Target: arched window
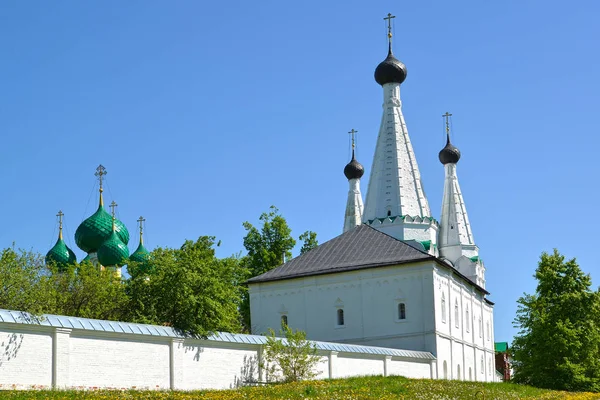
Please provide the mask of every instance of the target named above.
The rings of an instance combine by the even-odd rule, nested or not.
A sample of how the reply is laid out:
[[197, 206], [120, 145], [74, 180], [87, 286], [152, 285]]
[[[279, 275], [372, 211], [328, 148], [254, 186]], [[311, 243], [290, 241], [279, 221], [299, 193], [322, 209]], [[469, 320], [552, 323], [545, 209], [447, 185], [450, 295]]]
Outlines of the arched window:
[[457, 379], [460, 380], [461, 380], [461, 372], [460, 365], [458, 365], [457, 368]]
[[447, 363], [445, 360], [443, 363], [443, 375], [444, 379], [448, 379]]
[[489, 342], [490, 338], [490, 324], [488, 320], [486, 323], [486, 333], [487, 339]]
[[442, 293], [441, 302], [442, 323], [446, 323], [446, 304], [445, 295], [446, 294]]
[[288, 326], [288, 319], [287, 315], [282, 315], [281, 318], [281, 323], [282, 327]]
[[483, 327], [482, 320], [481, 316], [478, 317], [479, 327], [479, 337], [482, 338]]
[[401, 320], [405, 320], [406, 318], [406, 308], [405, 303], [399, 303], [398, 306], [398, 319]]
[[472, 379], [472, 369], [473, 368], [469, 367], [469, 381], [473, 380]]
[[492, 373], [492, 362], [490, 357], [488, 360], [488, 375], [491, 375]]
[[459, 310], [458, 302], [459, 301], [455, 300], [455, 310], [454, 314], [455, 322], [455, 327], [458, 328], [459, 326], [459, 315], [460, 317]]
[[344, 326], [345, 322], [344, 317], [344, 310], [340, 308], [341, 309], [337, 309], [337, 325], [340, 326]]
[[466, 331], [469, 332], [470, 330], [470, 320], [469, 307], [467, 304], [466, 311], [466, 322], [465, 320]]

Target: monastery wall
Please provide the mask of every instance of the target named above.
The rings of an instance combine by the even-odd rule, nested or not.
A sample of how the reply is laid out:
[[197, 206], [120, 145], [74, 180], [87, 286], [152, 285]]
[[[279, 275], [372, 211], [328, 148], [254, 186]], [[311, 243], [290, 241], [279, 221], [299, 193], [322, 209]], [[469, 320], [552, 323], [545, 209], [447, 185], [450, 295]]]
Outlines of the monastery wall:
[[[220, 333], [207, 340], [180, 338], [169, 328], [155, 326], [52, 316], [42, 322], [5, 322], [21, 313], [0, 310], [0, 389], [57, 388], [97, 389], [104, 388], [129, 389], [175, 389], [182, 390], [235, 388], [257, 380], [264, 381], [259, 365], [265, 340], [263, 336]], [[429, 379], [435, 368], [435, 359], [427, 352], [413, 358], [402, 356], [394, 349], [315, 342], [321, 359], [316, 369], [319, 379], [366, 375], [392, 375], [399, 374]]]

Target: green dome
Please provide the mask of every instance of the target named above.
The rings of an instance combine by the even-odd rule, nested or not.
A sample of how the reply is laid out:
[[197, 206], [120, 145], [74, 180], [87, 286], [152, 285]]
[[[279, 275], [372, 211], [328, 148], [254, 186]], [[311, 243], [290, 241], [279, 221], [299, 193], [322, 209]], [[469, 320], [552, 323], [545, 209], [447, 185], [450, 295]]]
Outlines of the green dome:
[[129, 260], [133, 262], [136, 262], [142, 264], [146, 264], [149, 258], [150, 252], [144, 247], [143, 243], [140, 243], [138, 247], [135, 251], [130, 257]]
[[115, 228], [107, 240], [98, 248], [97, 253], [99, 263], [104, 266], [121, 266], [127, 263], [127, 259], [129, 258], [129, 250], [127, 246], [120, 238]]
[[47, 254], [45, 258], [46, 265], [53, 264], [60, 268], [63, 268], [70, 264], [74, 264], [76, 261], [76, 256], [72, 250], [66, 245], [61, 236], [56, 243], [52, 248]]
[[[78, 247], [82, 250], [88, 253], [97, 251], [104, 242], [111, 236], [112, 228], [112, 217], [101, 204], [95, 213], [80, 224], [75, 233], [75, 240]], [[124, 224], [120, 220], [115, 220], [115, 230], [121, 242], [126, 245], [129, 241], [129, 233]]]

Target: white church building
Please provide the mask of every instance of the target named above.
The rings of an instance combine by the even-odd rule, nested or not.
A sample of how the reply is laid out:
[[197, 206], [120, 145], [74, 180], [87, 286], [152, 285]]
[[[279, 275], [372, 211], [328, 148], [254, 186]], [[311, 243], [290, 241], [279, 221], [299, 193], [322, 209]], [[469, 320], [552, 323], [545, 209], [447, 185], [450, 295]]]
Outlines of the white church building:
[[407, 74], [405, 65], [393, 56], [390, 29], [388, 56], [375, 69], [375, 80], [383, 89], [383, 112], [364, 205], [359, 183], [365, 168], [353, 157], [344, 170], [349, 186], [343, 233], [306, 253], [248, 281], [251, 307], [252, 333], [262, 334], [270, 328], [277, 329], [284, 323], [292, 328], [306, 331], [308, 338], [314, 340], [430, 352], [436, 357], [434, 378], [480, 381], [497, 381], [494, 359], [493, 305], [485, 288], [485, 268], [478, 254], [456, 172], [460, 151], [451, 144], [448, 120], [450, 114], [446, 113], [447, 143], [438, 156], [446, 171], [441, 217], [437, 221], [431, 213], [402, 111], [400, 90]]

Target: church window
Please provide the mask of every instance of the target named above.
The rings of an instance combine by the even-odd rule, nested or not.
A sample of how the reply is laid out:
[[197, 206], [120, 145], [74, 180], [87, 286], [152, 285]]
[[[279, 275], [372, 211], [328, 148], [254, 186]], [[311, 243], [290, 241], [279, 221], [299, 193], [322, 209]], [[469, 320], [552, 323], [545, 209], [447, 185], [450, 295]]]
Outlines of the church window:
[[344, 310], [340, 308], [341, 309], [337, 309], [337, 325], [339, 326], [343, 326], [345, 325], [344, 314]]
[[398, 306], [398, 319], [401, 320], [405, 320], [406, 318], [406, 307], [405, 303], [399, 303]]
[[457, 368], [457, 379], [460, 380], [461, 380], [461, 372], [460, 365], [458, 365]]
[[470, 320], [469, 307], [467, 304], [466, 313], [466, 319], [465, 323], [466, 331], [469, 332], [470, 330]]
[[459, 310], [458, 302], [459, 301], [455, 300], [455, 310], [454, 314], [455, 322], [455, 327], [458, 328], [459, 326], [459, 315], [460, 317]]
[[488, 320], [486, 323], [486, 335], [488, 342], [490, 339], [490, 324]]
[[445, 323], [446, 323], [446, 304], [445, 295], [446, 294], [442, 293], [441, 304], [442, 322]]
[[[387, 212], [387, 216], [391, 216], [391, 210], [388, 210]], [[389, 194], [389, 192], [386, 193]]]
[[282, 315], [281, 318], [281, 323], [282, 327], [284, 327], [288, 326], [288, 319], [287, 315]]
[[491, 375], [492, 369], [492, 365], [491, 358], [489, 358], [488, 361], [488, 375]]
[[481, 355], [480, 363], [481, 369], [481, 374], [485, 373], [484, 372], [484, 362], [483, 355]]
[[469, 367], [469, 381], [473, 380], [472, 379], [472, 369], [473, 368]]
[[483, 327], [482, 322], [481, 316], [480, 315], [478, 320], [479, 324], [479, 337], [482, 338]]

